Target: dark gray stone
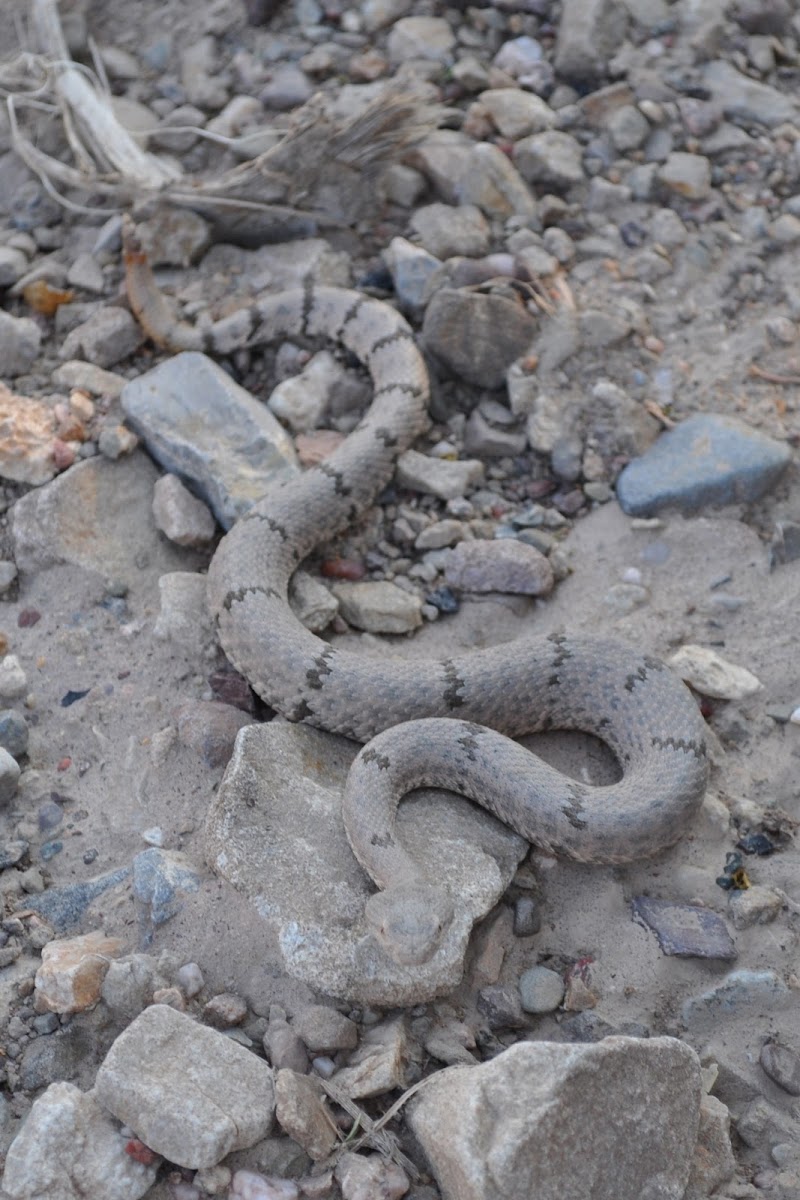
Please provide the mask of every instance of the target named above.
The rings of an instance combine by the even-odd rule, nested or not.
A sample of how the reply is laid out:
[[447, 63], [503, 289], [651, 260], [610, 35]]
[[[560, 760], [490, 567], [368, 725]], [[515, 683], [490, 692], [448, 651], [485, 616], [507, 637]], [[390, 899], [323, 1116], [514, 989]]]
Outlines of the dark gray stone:
[[167, 470], [187, 480], [211, 507], [222, 526], [227, 529], [262, 496], [270, 481], [296, 471], [296, 458], [291, 440], [267, 408], [232, 380], [222, 368], [200, 352], [188, 351], [175, 356], [124, 386], [120, 401], [130, 423], [155, 459]]
[[79, 925], [86, 910], [92, 901], [109, 889], [123, 882], [131, 873], [130, 868], [125, 867], [88, 881], [48, 890], [38, 895], [26, 896], [25, 907], [34, 910], [49, 921], [58, 933], [63, 933], [73, 930]]
[[478, 995], [477, 1002], [478, 1010], [485, 1016], [491, 1029], [516, 1029], [524, 1026], [525, 1022], [519, 995], [513, 988], [500, 985], [493, 985], [482, 988]]
[[147, 926], [159, 926], [178, 913], [181, 907], [180, 895], [195, 892], [199, 889], [200, 877], [186, 858], [179, 853], [161, 850], [153, 847], [135, 856], [133, 863], [133, 890], [135, 898], [144, 909], [144, 919]]
[[13, 709], [0, 710], [0, 746], [17, 760], [26, 753], [28, 744], [28, 727], [24, 717], [21, 713]]
[[765, 435], [734, 418], [716, 414], [701, 414], [691, 417], [672, 430], [663, 434], [645, 454], [631, 462], [620, 474], [616, 487], [619, 504], [628, 515], [651, 516], [667, 506], [674, 505], [688, 513], [707, 505], [752, 502], [761, 496], [775, 484], [791, 459], [790, 447]]
[[787, 1046], [774, 1042], [767, 1042], [762, 1048], [759, 1061], [766, 1074], [780, 1087], [791, 1095], [800, 1097], [800, 1055]]
[[711, 910], [698, 906], [676, 903], [666, 900], [640, 896], [631, 901], [634, 919], [654, 932], [665, 955], [731, 960], [738, 956], [735, 944], [723, 919]]

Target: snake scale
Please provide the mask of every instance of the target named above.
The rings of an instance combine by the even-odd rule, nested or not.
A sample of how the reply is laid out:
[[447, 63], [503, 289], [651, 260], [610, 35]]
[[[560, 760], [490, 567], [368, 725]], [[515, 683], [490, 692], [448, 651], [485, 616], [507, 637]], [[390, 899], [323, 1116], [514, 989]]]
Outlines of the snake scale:
[[[326, 337], [344, 345], [368, 368], [374, 387], [373, 403], [357, 427], [325, 461], [292, 478], [280, 480], [222, 539], [208, 570], [208, 600], [226, 655], [264, 700], [283, 715], [366, 743], [352, 765], [342, 802], [346, 832], [358, 861], [381, 889], [367, 901], [367, 922], [383, 947], [398, 964], [425, 963], [436, 951], [454, 913], [444, 869], [440, 880], [428, 880], [398, 840], [396, 810], [406, 792], [424, 786], [450, 789], [476, 801], [537, 846], [584, 862], [615, 864], [649, 856], [677, 841], [700, 804], [708, 775], [704, 723], [691, 693], [663, 663], [620, 642], [584, 636], [533, 637], [439, 661], [368, 657], [331, 646], [300, 624], [288, 604], [289, 579], [304, 557], [357, 518], [392, 477], [397, 457], [427, 425], [428, 378], [425, 366], [406, 321], [390, 306], [353, 291], [312, 284], [259, 299], [204, 330], [177, 321], [158, 290], [131, 222], [125, 223], [124, 242], [128, 293], [133, 310], [152, 340], [176, 350], [195, 349], [218, 355], [286, 336]], [[509, 739], [547, 729], [574, 729], [597, 735], [611, 748], [621, 766], [622, 778], [611, 786], [591, 787], [567, 777]]]

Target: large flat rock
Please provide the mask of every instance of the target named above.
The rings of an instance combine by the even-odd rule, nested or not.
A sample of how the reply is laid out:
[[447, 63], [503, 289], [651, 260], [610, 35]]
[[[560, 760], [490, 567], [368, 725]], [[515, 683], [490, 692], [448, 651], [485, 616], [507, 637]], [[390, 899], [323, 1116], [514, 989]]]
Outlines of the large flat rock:
[[359, 1003], [395, 1006], [425, 1002], [454, 988], [460, 980], [471, 927], [498, 901], [527, 850], [527, 843], [480, 809], [448, 792], [418, 791], [400, 806], [399, 834], [433, 878], [446, 880], [456, 905], [456, 918], [438, 951], [426, 965], [399, 967], [383, 952], [366, 927], [363, 906], [374, 888], [352, 854], [341, 819], [341, 793], [347, 771], [359, 746], [344, 738], [278, 720], [241, 730], [226, 774], [205, 823], [206, 857], [211, 867], [246, 895], [277, 935], [286, 970], [318, 991]]

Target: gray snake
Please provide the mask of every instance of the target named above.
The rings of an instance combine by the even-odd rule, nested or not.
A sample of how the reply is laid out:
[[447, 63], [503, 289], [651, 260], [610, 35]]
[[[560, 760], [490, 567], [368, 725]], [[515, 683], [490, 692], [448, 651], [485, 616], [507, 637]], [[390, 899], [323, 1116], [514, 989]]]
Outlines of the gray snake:
[[[325, 337], [344, 344], [369, 370], [374, 387], [373, 403], [357, 427], [326, 460], [295, 477], [280, 480], [222, 539], [208, 570], [208, 600], [227, 657], [269, 705], [285, 716], [367, 743], [352, 764], [343, 799], [344, 826], [357, 860], [381, 889], [367, 903], [367, 921], [385, 949], [398, 963], [425, 963], [435, 952], [454, 912], [446, 878], [427, 880], [397, 839], [395, 816], [405, 793], [422, 785], [449, 789], [476, 801], [537, 846], [584, 862], [617, 864], [652, 855], [678, 840], [701, 802], [708, 777], [704, 723], [692, 695], [662, 662], [616, 641], [565, 635], [529, 638], [439, 661], [366, 657], [332, 646], [303, 627], [290, 608], [287, 589], [293, 572], [312, 549], [354, 521], [392, 477], [397, 457], [427, 425], [428, 377], [408, 324], [388, 305], [354, 291], [313, 285], [261, 298], [203, 331], [175, 321], [158, 290], [130, 223], [124, 229], [129, 301], [148, 335], [164, 346], [223, 354], [285, 336]], [[599, 736], [612, 750], [623, 772], [620, 781], [607, 787], [591, 787], [567, 777], [511, 741], [512, 737], [548, 729], [576, 729]]]

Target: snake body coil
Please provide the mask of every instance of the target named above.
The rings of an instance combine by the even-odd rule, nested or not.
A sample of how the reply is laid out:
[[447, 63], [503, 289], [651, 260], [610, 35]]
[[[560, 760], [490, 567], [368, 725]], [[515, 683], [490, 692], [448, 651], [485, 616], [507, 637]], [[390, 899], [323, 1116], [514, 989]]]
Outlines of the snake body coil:
[[[374, 402], [358, 426], [324, 463], [274, 485], [222, 540], [208, 571], [208, 599], [225, 653], [267, 703], [285, 716], [367, 743], [354, 762], [344, 796], [344, 821], [355, 856], [382, 890], [368, 902], [367, 915], [376, 937], [399, 963], [424, 962], [435, 953], [453, 910], [445, 880], [428, 881], [396, 838], [395, 815], [401, 796], [416, 786], [444, 787], [472, 798], [537, 845], [585, 862], [621, 863], [653, 854], [677, 840], [701, 802], [708, 774], [703, 721], [687, 688], [660, 662], [617, 642], [570, 636], [525, 639], [439, 661], [365, 657], [333, 647], [305, 629], [287, 603], [289, 579], [304, 557], [360, 515], [393, 475], [396, 458], [427, 425], [428, 375], [407, 324], [391, 307], [349, 290], [311, 285], [262, 299], [203, 332], [172, 320], [128, 224], [125, 231], [126, 264], [131, 305], [151, 338], [170, 347], [221, 353], [286, 336], [323, 336], [342, 343], [368, 367], [374, 386]], [[610, 787], [594, 788], [569, 779], [511, 741], [510, 737], [546, 729], [576, 729], [596, 735], [609, 745], [621, 765], [622, 779]]]

